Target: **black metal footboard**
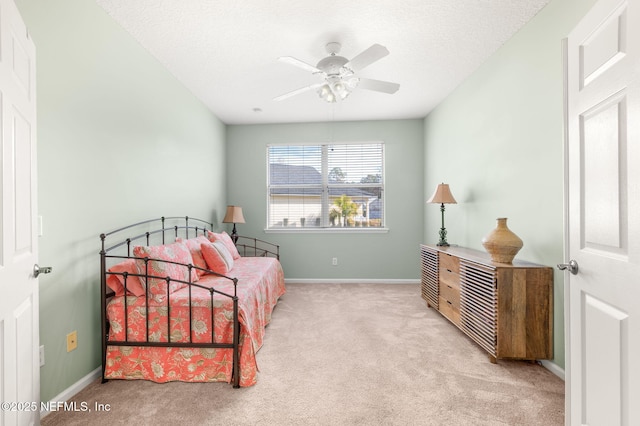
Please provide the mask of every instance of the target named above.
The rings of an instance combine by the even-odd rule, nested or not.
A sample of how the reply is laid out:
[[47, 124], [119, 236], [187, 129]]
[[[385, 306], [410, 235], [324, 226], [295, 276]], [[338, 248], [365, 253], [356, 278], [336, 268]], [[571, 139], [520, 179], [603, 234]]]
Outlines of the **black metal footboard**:
[[[183, 281], [161, 276], [150, 275], [146, 266], [144, 273], [112, 272], [107, 271], [112, 265], [127, 259], [135, 259], [146, 262], [153, 261], [183, 265], [175, 262], [158, 259], [133, 257], [131, 245], [158, 245], [173, 242], [178, 236], [186, 239], [202, 235], [206, 235], [207, 231], [212, 231], [214, 225], [203, 220], [186, 217], [162, 217], [137, 223], [100, 235], [102, 248], [100, 253], [102, 344], [102, 381], [106, 382], [106, 363], [108, 346], [167, 347], [210, 348], [225, 348], [232, 349], [232, 381], [234, 389], [240, 387], [240, 354], [239, 350], [240, 328], [237, 289], [238, 280], [216, 272], [191, 265], [184, 265], [188, 270], [189, 281]], [[150, 279], [166, 280], [167, 322], [167, 341], [153, 341], [150, 337], [149, 315], [152, 307], [149, 291], [149, 285], [145, 285], [146, 329], [146, 340], [138, 341], [129, 338], [128, 332], [129, 328], [127, 302], [128, 297], [123, 297], [124, 311], [124, 340], [110, 340], [107, 313], [108, 301], [116, 295], [107, 287], [107, 279], [109, 275], [123, 276], [125, 296], [127, 292], [127, 282], [130, 277], [138, 277], [148, 283]], [[180, 341], [171, 341], [171, 318], [170, 288], [172, 283], [180, 283], [188, 286], [188, 306], [181, 308], [189, 311], [189, 337]], [[203, 289], [209, 292], [211, 308], [211, 342], [193, 342], [192, 321], [192, 290], [198, 288]], [[233, 343], [216, 341], [214, 317], [214, 294], [233, 301]], [[233, 295], [200, 285], [192, 280], [198, 270], [230, 280], [233, 284]], [[136, 235], [129, 236], [130, 232]]]

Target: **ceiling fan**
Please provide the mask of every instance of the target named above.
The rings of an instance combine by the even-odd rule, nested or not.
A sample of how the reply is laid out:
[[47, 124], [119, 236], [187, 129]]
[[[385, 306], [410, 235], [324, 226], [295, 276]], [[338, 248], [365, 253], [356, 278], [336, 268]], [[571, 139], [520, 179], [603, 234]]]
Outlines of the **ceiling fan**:
[[346, 99], [354, 89], [359, 88], [391, 94], [395, 93], [399, 89], [400, 85], [396, 83], [359, 77], [357, 73], [366, 67], [389, 54], [388, 49], [382, 45], [374, 44], [350, 60], [338, 55], [342, 45], [337, 42], [330, 42], [325, 46], [329, 56], [322, 59], [314, 66], [290, 56], [277, 58], [281, 61], [296, 66], [319, 76], [322, 81], [318, 83], [303, 87], [274, 98], [276, 102], [310, 90], [316, 90], [319, 96], [326, 101], [332, 103]]

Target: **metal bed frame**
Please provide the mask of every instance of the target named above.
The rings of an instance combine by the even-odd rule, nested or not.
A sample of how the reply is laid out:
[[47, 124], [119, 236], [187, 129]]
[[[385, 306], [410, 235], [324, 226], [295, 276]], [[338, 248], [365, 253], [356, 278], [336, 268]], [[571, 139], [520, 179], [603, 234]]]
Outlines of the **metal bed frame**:
[[[237, 279], [191, 265], [186, 265], [189, 272], [189, 281], [174, 280], [169, 277], [158, 277], [148, 273], [148, 261], [152, 260], [169, 263], [176, 263], [150, 258], [136, 258], [131, 253], [133, 243], [148, 245], [164, 244], [168, 235], [173, 237], [173, 241], [178, 237], [188, 238], [203, 235], [213, 230], [213, 224], [204, 220], [187, 217], [164, 217], [138, 222], [100, 235], [101, 244], [100, 259], [101, 294], [102, 352], [102, 383], [109, 380], [105, 378], [107, 346], [185, 347], [196, 348], [227, 348], [233, 350], [232, 365], [232, 382], [234, 389], [239, 387], [240, 373], [239, 350], [240, 326], [238, 312]], [[167, 281], [167, 299], [169, 315], [167, 322], [167, 342], [157, 342], [149, 341], [149, 317], [147, 314], [146, 341], [128, 341], [127, 297], [124, 298], [125, 328], [125, 341], [109, 340], [109, 323], [107, 317], [107, 303], [114, 294], [106, 285], [108, 275], [119, 275], [123, 277], [125, 292], [128, 277], [137, 276], [141, 279], [162, 279]], [[211, 300], [211, 311], [212, 331], [214, 316], [213, 305], [214, 293], [231, 299], [233, 303], [233, 343], [217, 342], [212, 332], [211, 342], [197, 343], [192, 341], [192, 331], [187, 342], [171, 342], [170, 335], [171, 311], [169, 301], [169, 288], [172, 281], [189, 285], [189, 330], [192, 330], [191, 315], [192, 308], [191, 289], [197, 287], [209, 291]], [[238, 236], [236, 246], [242, 256], [267, 256], [279, 259], [279, 246], [256, 238]], [[191, 282], [195, 270], [201, 270], [207, 273], [216, 275], [232, 281], [234, 290], [232, 295]], [[125, 259], [137, 259], [145, 261], [145, 273], [132, 274], [125, 272], [108, 272], [107, 264], [110, 259], [119, 262]], [[139, 232], [144, 228], [148, 229], [131, 237], [122, 238], [130, 232]], [[149, 288], [145, 286], [147, 305], [149, 300]], [[107, 246], [107, 240], [112, 241], [116, 238], [120, 238], [117, 242]], [[125, 250], [124, 254], [114, 255], [117, 249]]]

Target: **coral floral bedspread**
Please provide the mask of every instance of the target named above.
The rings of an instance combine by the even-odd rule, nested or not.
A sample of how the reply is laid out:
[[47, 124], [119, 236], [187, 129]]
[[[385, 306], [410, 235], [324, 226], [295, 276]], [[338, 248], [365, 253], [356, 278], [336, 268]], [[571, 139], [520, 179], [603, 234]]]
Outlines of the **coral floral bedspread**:
[[[161, 383], [171, 381], [204, 382], [232, 381], [232, 349], [119, 346], [107, 346], [105, 379], [143, 379]], [[237, 294], [239, 299], [240, 343], [240, 386], [250, 386], [256, 383], [257, 370], [256, 355], [262, 344], [266, 326], [279, 297], [285, 293], [284, 276], [280, 263], [275, 258], [261, 257], [243, 257], [235, 260], [235, 265], [228, 275], [238, 279]], [[167, 342], [169, 333], [173, 342], [189, 342], [189, 286], [170, 294], [169, 304], [164, 296], [150, 301], [149, 316], [149, 342]], [[109, 340], [114, 341], [145, 341], [147, 326], [145, 297], [126, 296], [128, 331], [125, 336], [124, 296], [114, 298], [108, 303], [107, 312], [110, 328]], [[192, 286], [191, 336], [192, 342], [211, 342], [211, 302], [210, 291]], [[233, 304], [230, 298], [217, 294], [214, 297], [214, 329], [216, 342], [233, 343]], [[207, 287], [213, 287], [218, 291], [233, 295], [233, 284], [230, 280], [212, 275], [204, 275], [195, 283]]]

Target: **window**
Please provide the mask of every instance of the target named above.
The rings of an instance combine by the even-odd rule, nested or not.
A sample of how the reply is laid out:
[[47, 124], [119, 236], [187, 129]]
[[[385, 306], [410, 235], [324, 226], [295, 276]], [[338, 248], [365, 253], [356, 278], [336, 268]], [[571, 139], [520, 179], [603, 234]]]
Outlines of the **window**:
[[384, 143], [377, 143], [355, 143], [308, 145], [270, 145], [267, 149], [268, 171], [268, 208], [267, 229], [307, 229], [380, 228], [384, 227]]

